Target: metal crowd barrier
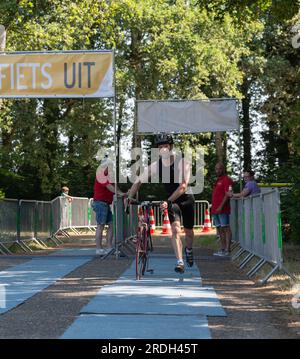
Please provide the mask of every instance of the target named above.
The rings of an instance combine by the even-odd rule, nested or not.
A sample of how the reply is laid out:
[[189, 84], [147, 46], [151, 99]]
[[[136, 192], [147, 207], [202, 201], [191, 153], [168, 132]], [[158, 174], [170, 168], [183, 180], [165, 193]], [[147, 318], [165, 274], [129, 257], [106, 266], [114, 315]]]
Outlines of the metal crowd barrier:
[[68, 202], [70, 219], [70, 229], [77, 234], [80, 234], [79, 230], [82, 229], [89, 229], [88, 216], [89, 198], [76, 197], [72, 197], [72, 201]]
[[80, 234], [80, 230], [86, 229], [84, 230], [95, 232], [96, 223], [94, 210], [93, 212], [92, 207], [92, 199], [81, 197], [75, 197], [69, 198], [61, 196], [56, 198], [52, 201], [52, 218], [53, 216], [52, 225], [52, 232], [54, 235], [59, 234], [69, 237], [69, 231], [70, 231], [76, 234]]
[[258, 262], [251, 269], [247, 274], [249, 278], [253, 277], [264, 265], [268, 263], [272, 265], [272, 269], [260, 283], [265, 284], [272, 275], [278, 270], [284, 270], [289, 276], [294, 277], [283, 265], [282, 246], [282, 232], [281, 223], [280, 200], [280, 195], [277, 189], [240, 199], [231, 199], [231, 209], [230, 224], [232, 232], [232, 239], [240, 245], [240, 248], [232, 259], [236, 260], [242, 255], [246, 255], [240, 263], [240, 268], [244, 268], [253, 258], [258, 258]]
[[37, 241], [36, 240], [36, 227], [35, 229], [36, 221], [36, 201], [22, 200], [19, 201], [20, 221], [20, 231], [19, 240], [18, 242], [21, 247], [24, 246], [24, 251], [29, 250], [28, 251], [32, 252], [31, 248], [26, 244], [26, 241], [31, 240]]
[[88, 211], [88, 227], [94, 232], [97, 225], [96, 220], [96, 215], [92, 208], [93, 199], [91, 199], [89, 200]]
[[41, 243], [42, 243], [42, 245], [46, 246], [44, 241], [52, 237], [52, 207], [51, 202], [47, 201], [37, 201], [36, 204], [36, 219], [35, 224], [36, 236], [36, 240]]
[[[57, 197], [51, 201], [51, 224], [50, 222], [51, 230], [51, 236], [56, 237], [56, 234], [63, 231], [62, 224], [61, 202], [61, 201], [60, 197]], [[63, 235], [68, 236], [67, 232], [66, 231]]]
[[0, 253], [5, 254], [12, 254], [7, 246], [12, 244], [18, 240], [19, 228], [19, 207], [18, 200], [12, 199], [1, 199], [0, 202]]
[[63, 242], [59, 239], [58, 234], [62, 234], [69, 237], [68, 231], [78, 234], [81, 229], [85, 229], [94, 232], [96, 224], [94, 211], [92, 211], [91, 206], [92, 200], [87, 198], [73, 197], [71, 201], [65, 197], [58, 197], [50, 202], [43, 201], [4, 199], [0, 199], [0, 254], [11, 254], [9, 247], [15, 243], [24, 251], [29, 252], [33, 252], [27, 241], [33, 241], [45, 248], [48, 247], [45, 241], [50, 240], [56, 245]]
[[42, 247], [47, 248], [46, 241], [50, 238], [56, 245], [58, 244], [52, 237], [52, 206], [50, 201], [46, 201], [19, 200], [19, 232], [17, 244], [24, 250], [27, 251], [32, 252], [32, 249], [25, 243], [28, 241], [33, 241]]
[[114, 196], [112, 208], [113, 208], [113, 223], [115, 243], [115, 248], [110, 252], [100, 259], [106, 259], [109, 255], [116, 254], [116, 258], [120, 255], [127, 256], [127, 252], [134, 253], [136, 247], [132, 244], [132, 240], [135, 236], [137, 230], [138, 220], [138, 214], [136, 205], [130, 205], [127, 214], [125, 211], [124, 201], [123, 198]]
[[[88, 198], [76, 197], [69, 198], [61, 196], [50, 201], [16, 200], [6, 199], [0, 200], [0, 254], [10, 253], [9, 246], [14, 243], [18, 244], [23, 250], [33, 252], [27, 241], [34, 241], [38, 243], [42, 246], [47, 247], [47, 240], [51, 240], [56, 245], [62, 242], [58, 234], [70, 237], [70, 232], [80, 235], [80, 230], [87, 230], [94, 233], [97, 225], [96, 220], [95, 213], [92, 208], [93, 200]], [[131, 205], [129, 209], [129, 213], [125, 215], [123, 198], [114, 199], [113, 211], [115, 215], [114, 220], [116, 247], [126, 246], [130, 247], [131, 239], [136, 235], [138, 217], [137, 212], [137, 206]], [[209, 203], [206, 201], [196, 201], [195, 208], [195, 214], [196, 226], [204, 226], [205, 210], [209, 208]], [[154, 207], [155, 222], [157, 227], [161, 227], [163, 222], [162, 214], [157, 207]]]
[[60, 229], [63, 230], [67, 230], [71, 228], [72, 226], [72, 203], [68, 198], [64, 197], [59, 197], [59, 201], [60, 219]]

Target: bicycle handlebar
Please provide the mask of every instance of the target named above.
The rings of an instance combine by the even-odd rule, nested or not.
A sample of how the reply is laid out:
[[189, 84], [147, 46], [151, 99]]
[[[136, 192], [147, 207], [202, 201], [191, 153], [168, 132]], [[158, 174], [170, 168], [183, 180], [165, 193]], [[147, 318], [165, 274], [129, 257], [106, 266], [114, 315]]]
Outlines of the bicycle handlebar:
[[133, 198], [128, 197], [124, 199], [124, 202], [125, 212], [128, 213], [128, 209], [130, 204], [133, 205], [137, 205], [151, 207], [160, 207], [161, 205], [164, 201], [162, 201], [159, 203], [153, 203], [150, 201], [139, 201]]
[[127, 200], [129, 203], [129, 204], [145, 206], [151, 206], [156, 207], [154, 206], [159, 206], [165, 201], [162, 201], [158, 203], [154, 203], [151, 201], [139, 201], [135, 199], [129, 198], [127, 198]]

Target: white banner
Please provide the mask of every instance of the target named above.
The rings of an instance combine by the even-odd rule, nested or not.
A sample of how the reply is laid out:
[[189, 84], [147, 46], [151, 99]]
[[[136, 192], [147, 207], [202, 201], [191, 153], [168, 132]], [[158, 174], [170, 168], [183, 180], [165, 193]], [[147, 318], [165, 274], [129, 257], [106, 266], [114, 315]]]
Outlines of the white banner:
[[237, 106], [235, 99], [215, 99], [211, 100], [192, 101], [137, 101], [137, 111], [138, 133], [187, 133], [210, 132], [235, 130], [239, 128], [239, 124]]

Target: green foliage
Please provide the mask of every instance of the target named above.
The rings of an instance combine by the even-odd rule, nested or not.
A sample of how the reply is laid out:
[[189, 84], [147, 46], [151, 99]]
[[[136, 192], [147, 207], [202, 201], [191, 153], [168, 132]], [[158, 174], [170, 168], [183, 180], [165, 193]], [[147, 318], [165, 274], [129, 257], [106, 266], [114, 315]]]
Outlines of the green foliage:
[[5, 198], [5, 194], [0, 188], [0, 199], [3, 198]]
[[[262, 179], [273, 182], [282, 179], [289, 182], [292, 177], [295, 186], [284, 199], [285, 222], [290, 225], [288, 233], [291, 239], [300, 235], [298, 211], [292, 212], [288, 207], [294, 196], [298, 196], [300, 146], [299, 103], [299, 77], [300, 51], [291, 47], [292, 25], [299, 23], [299, 2], [292, 0], [267, 0], [251, 1], [215, 0], [211, 1], [193, 0], [75, 0], [9, 0], [0, 2], [0, 21], [7, 29], [6, 51], [48, 50], [115, 49], [117, 104], [117, 137], [120, 144], [119, 153], [123, 154], [123, 145], [136, 145], [145, 138], [133, 136], [136, 128], [133, 99], [196, 99], [212, 97], [236, 97], [249, 107], [241, 118], [244, 159], [252, 163]], [[92, 194], [96, 163], [95, 156], [99, 148], [111, 147], [113, 143], [112, 102], [107, 100], [32, 99], [16, 100], [2, 99], [0, 103], [0, 134], [2, 141], [0, 149], [0, 185], [7, 197], [49, 199], [58, 194], [62, 184], [68, 185], [72, 195], [87, 196]], [[176, 136], [176, 145], [202, 145], [205, 151], [206, 177], [204, 192], [199, 198], [210, 200], [217, 153], [229, 154], [231, 159], [227, 167], [236, 175], [237, 162], [236, 135], [221, 134], [221, 148], [216, 148], [216, 134], [194, 134]], [[256, 140], [253, 136], [253, 126], [262, 128], [263, 147], [256, 151]], [[141, 195], [154, 194], [159, 198], [164, 195], [159, 185], [149, 188], [145, 185]], [[232, 141], [228, 147], [228, 137]]]
[[281, 193], [281, 201], [282, 219], [284, 234], [284, 239], [297, 243], [299, 243], [300, 223], [300, 204], [298, 200], [294, 200], [299, 198], [300, 194], [300, 158], [294, 159], [288, 164], [279, 169], [278, 174], [279, 181], [283, 181], [283, 180], [288, 178], [293, 187], [289, 188], [290, 189]]

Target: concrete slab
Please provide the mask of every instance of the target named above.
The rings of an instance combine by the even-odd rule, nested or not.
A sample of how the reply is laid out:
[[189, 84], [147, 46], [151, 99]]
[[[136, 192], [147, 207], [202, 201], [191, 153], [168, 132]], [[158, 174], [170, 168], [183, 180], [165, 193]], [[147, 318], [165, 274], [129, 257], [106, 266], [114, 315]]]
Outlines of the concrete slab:
[[128, 285], [135, 286], [146, 285], [151, 286], [151, 285], [155, 286], [159, 285], [164, 286], [174, 285], [193, 286], [201, 286], [202, 282], [200, 277], [191, 277], [181, 276], [183, 277], [178, 276], [177, 278], [171, 277], [164, 277], [146, 276], [141, 279], [137, 281], [136, 279], [128, 279], [128, 277], [124, 277], [122, 276], [113, 284], [116, 285]]
[[0, 285], [5, 286], [5, 303], [4, 308], [0, 307], [0, 313], [4, 313], [22, 303], [34, 295], [80, 266], [92, 259], [92, 257], [76, 258], [69, 257], [61, 258], [48, 256], [46, 257], [42, 257], [34, 258], [27, 262], [13, 267], [7, 270], [0, 272]]
[[81, 315], [67, 330], [62, 337], [62, 339], [211, 339], [211, 336], [206, 317], [202, 316], [193, 316], [137, 315]]
[[[148, 268], [153, 270], [153, 274], [145, 272], [144, 278], [162, 277], [166, 277], [177, 278], [182, 276], [174, 271], [176, 261], [172, 258], [165, 258], [151, 257]], [[200, 278], [200, 273], [198, 267], [195, 265], [192, 267], [185, 266], [185, 271], [183, 275], [185, 277], [193, 277]], [[135, 278], [135, 273], [136, 269], [135, 265], [135, 261], [133, 261], [132, 265], [124, 272], [121, 278], [126, 277], [131, 277]]]
[[98, 293], [95, 298], [90, 301], [89, 304], [82, 308], [81, 313], [116, 314], [146, 314], [185, 315], [227, 316], [219, 301], [213, 288], [190, 286], [171, 285], [165, 286], [149, 286], [145, 285], [135, 286], [130, 286], [112, 285], [103, 287]]
[[[175, 272], [173, 266], [174, 262], [173, 258], [162, 258], [152, 257], [152, 267], [157, 269], [158, 276], [149, 274], [145, 275], [142, 280], [135, 281], [135, 262], [130, 266], [116, 282], [108, 286], [104, 286], [98, 293], [94, 299], [92, 299], [88, 305], [82, 308], [81, 313], [104, 314], [144, 314], [191, 315], [226, 316], [213, 288], [201, 287], [201, 280], [199, 271], [196, 265], [191, 268], [182, 275]], [[180, 278], [184, 280], [181, 283]]]
[[94, 248], [63, 248], [65, 249], [60, 249], [48, 255], [51, 256], [96, 256], [96, 249]]

